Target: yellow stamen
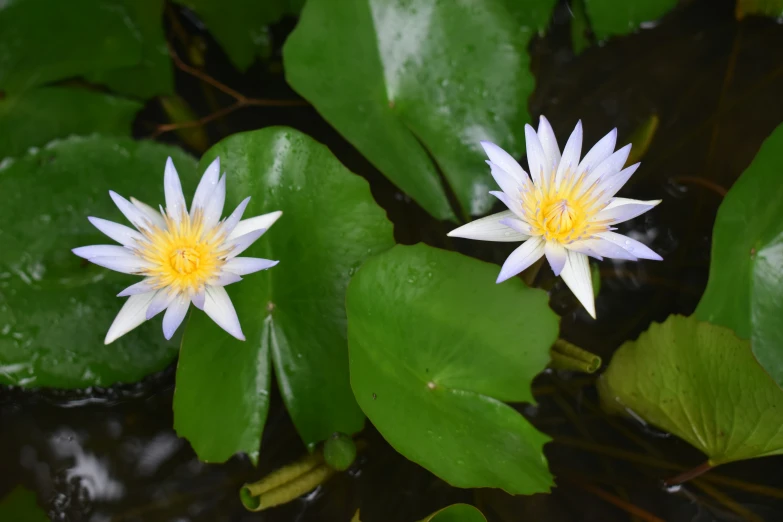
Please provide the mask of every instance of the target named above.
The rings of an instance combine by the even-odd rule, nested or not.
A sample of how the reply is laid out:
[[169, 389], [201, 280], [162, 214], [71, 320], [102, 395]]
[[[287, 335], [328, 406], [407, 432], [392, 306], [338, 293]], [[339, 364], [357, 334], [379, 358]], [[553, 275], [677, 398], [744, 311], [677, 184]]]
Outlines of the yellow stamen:
[[591, 221], [599, 209], [595, 206], [601, 195], [595, 191], [597, 183], [586, 186], [586, 174], [582, 173], [578, 176], [568, 171], [558, 184], [554, 168], [548, 177], [542, 175], [543, 185], [521, 192], [520, 199], [526, 219], [535, 232], [543, 236], [545, 240], [566, 244], [608, 230], [607, 223]]
[[193, 293], [220, 273], [220, 269], [225, 262], [225, 256], [228, 252], [222, 247], [225, 238], [218, 235], [219, 226], [209, 231], [204, 229], [203, 214], [197, 210], [192, 218], [186, 214], [181, 217], [179, 224], [165, 215], [166, 227], [162, 229], [158, 227], [142, 230], [146, 241], [139, 245], [139, 255], [156, 266], [144, 274], [155, 279], [156, 288], [170, 287], [179, 292]]

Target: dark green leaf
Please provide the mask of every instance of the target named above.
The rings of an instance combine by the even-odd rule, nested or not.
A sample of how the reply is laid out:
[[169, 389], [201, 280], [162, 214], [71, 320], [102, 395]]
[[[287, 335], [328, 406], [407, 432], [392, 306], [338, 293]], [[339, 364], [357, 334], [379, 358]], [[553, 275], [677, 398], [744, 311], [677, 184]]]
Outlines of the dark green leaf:
[[783, 124], [767, 138], [753, 161], [727, 194], [719, 209], [714, 228], [709, 281], [705, 292], [694, 314], [699, 319], [731, 328], [743, 339], [750, 339], [754, 355], [776, 382], [783, 387], [783, 252], [783, 208], [776, 203], [783, 200]]
[[142, 57], [142, 44], [132, 25], [128, 24], [127, 12], [114, 2], [97, 2], [93, 0], [70, 0], [66, 2], [43, 0], [18, 0], [0, 3], [0, 90], [15, 93], [54, 81], [93, 72], [131, 66], [139, 63]]
[[143, 99], [147, 99], [159, 95], [173, 94], [174, 88], [172, 66], [163, 29], [163, 20], [164, 0], [111, 0], [127, 10], [129, 20], [133, 23], [135, 32], [142, 45], [140, 62], [133, 66], [95, 73], [88, 76], [91, 81], [104, 84], [119, 93]]
[[70, 139], [52, 143], [39, 151], [15, 160], [5, 160], [0, 168], [0, 193], [5, 194], [0, 210], [0, 348], [0, 383], [34, 387], [73, 388], [135, 381], [166, 366], [177, 354], [177, 343], [164, 341], [159, 322], [143, 325], [108, 346], [103, 343], [105, 334], [124, 301], [115, 295], [138, 279], [90, 264], [70, 253], [73, 247], [113, 243], [89, 223], [86, 217], [93, 215], [119, 222], [125, 221], [107, 194], [110, 189], [155, 205], [163, 201], [163, 170], [167, 156], [172, 156], [187, 189], [195, 186], [195, 161], [179, 149], [149, 142], [137, 142], [121, 138], [92, 137]]
[[584, 0], [573, 0], [570, 4], [570, 8], [572, 16], [571, 21], [571, 38], [572, 48], [575, 55], [581, 54], [584, 50], [590, 46], [590, 40], [588, 37], [589, 24], [585, 10]]
[[0, 520], [11, 522], [48, 522], [49, 518], [43, 510], [38, 506], [35, 493], [20, 486], [18, 486], [7, 495], [0, 500]]
[[608, 368], [599, 381], [599, 390], [604, 408], [611, 413], [632, 414], [685, 440], [706, 454], [712, 466], [733, 461], [783, 453], [783, 393], [755, 361], [748, 342], [741, 340], [729, 329], [682, 316], [670, 316], [663, 324], [654, 324], [635, 341], [626, 342], [614, 355]]
[[488, 192], [493, 185], [479, 140], [492, 140], [513, 155], [521, 156], [524, 146], [524, 124], [529, 121], [526, 101], [534, 86], [526, 49], [532, 35], [548, 22], [552, 0], [539, 0], [521, 5], [507, 0], [489, 0], [481, 2], [433, 2], [426, 0], [341, 0], [309, 0], [303, 9], [299, 23], [283, 47], [287, 81], [387, 177], [437, 219], [455, 219], [438, 174], [440, 168], [450, 184], [465, 214], [483, 214], [494, 204]]
[[553, 482], [541, 446], [550, 439], [536, 430], [519, 413], [501, 401], [534, 402], [529, 383], [549, 363], [549, 349], [559, 333], [557, 316], [548, 308], [546, 292], [527, 288], [518, 278], [496, 286], [497, 267], [459, 254], [420, 245], [398, 247], [365, 263], [350, 284], [347, 298], [351, 384], [362, 410], [395, 449], [456, 487], [498, 487], [516, 495], [548, 491]]
[[621, 2], [614, 0], [584, 0], [593, 31], [598, 39], [605, 39], [611, 36], [626, 34], [634, 31], [644, 22], [655, 21], [677, 5], [678, 0], [629, 0]]
[[176, 430], [189, 440], [202, 460], [223, 462], [236, 452], [246, 452], [256, 462], [271, 387], [269, 361], [271, 355], [283, 399], [304, 442], [310, 447], [337, 432], [352, 434], [363, 428], [363, 416], [351, 393], [348, 375], [344, 295], [350, 277], [366, 258], [393, 246], [392, 227], [373, 200], [366, 182], [343, 167], [327, 148], [304, 135], [288, 128], [268, 128], [230, 136], [210, 149], [201, 160], [204, 167], [218, 155], [228, 176], [227, 206], [236, 205], [245, 197], [253, 196], [245, 215], [250, 216], [281, 210], [283, 215], [267, 234], [243, 255], [280, 260], [280, 265], [227, 288], [243, 326], [247, 342], [232, 339], [209, 319], [195, 313], [187, 325], [177, 372], [177, 385], [174, 404]]
[[44, 145], [54, 139], [67, 137], [73, 134], [80, 135], [95, 133], [110, 135], [130, 135], [132, 123], [136, 113], [143, 107], [138, 102], [82, 89], [65, 87], [43, 87], [0, 99], [0, 158], [21, 155], [31, 147]]
[[267, 26], [280, 19], [288, 6], [286, 0], [243, 0], [232, 2], [229, 7], [223, 0], [174, 0], [193, 10], [202, 20], [208, 29], [223, 48], [235, 66], [242, 71], [246, 70], [263, 49], [267, 46]]
[[466, 504], [454, 504], [436, 512], [422, 520], [421, 522], [486, 522], [486, 519], [478, 509], [473, 506]]

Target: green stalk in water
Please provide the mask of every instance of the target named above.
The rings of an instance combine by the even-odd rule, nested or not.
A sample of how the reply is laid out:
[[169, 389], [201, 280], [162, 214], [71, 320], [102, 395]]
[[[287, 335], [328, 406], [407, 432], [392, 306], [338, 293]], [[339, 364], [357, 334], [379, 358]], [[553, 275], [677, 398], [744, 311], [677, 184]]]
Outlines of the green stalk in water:
[[550, 354], [551, 358], [550, 367], [554, 369], [576, 371], [591, 374], [598, 370], [601, 365], [601, 358], [598, 356], [562, 339], [558, 339], [550, 350]]

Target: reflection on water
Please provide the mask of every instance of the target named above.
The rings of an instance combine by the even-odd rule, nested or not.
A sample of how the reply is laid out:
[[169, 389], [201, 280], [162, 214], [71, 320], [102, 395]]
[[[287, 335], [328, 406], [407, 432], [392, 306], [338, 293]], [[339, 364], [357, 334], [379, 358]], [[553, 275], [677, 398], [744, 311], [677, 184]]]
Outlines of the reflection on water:
[[[533, 423], [555, 439], [545, 450], [559, 485], [550, 496], [512, 497], [498, 490], [455, 490], [394, 452], [370, 426], [366, 431], [368, 447], [352, 469], [294, 503], [261, 514], [246, 513], [237, 498], [238, 487], [302, 455], [304, 450], [276, 392], [273, 396], [258, 471], [241, 455], [222, 465], [202, 464], [172, 429], [171, 406], [174, 366], [141, 384], [80, 393], [0, 391], [0, 496], [20, 483], [37, 492], [41, 506], [57, 521], [121, 522], [310, 521], [347, 522], [360, 506], [364, 522], [401, 522], [417, 520], [446, 504], [463, 501], [477, 504], [492, 521], [627, 521], [628, 514], [588, 491], [592, 485], [671, 522], [747, 520], [783, 520], [783, 500], [737, 487], [712, 484], [712, 492], [691, 483], [665, 491], [660, 481], [701, 462], [704, 457], [683, 442], [640, 423], [603, 417], [591, 380], [548, 371], [535, 382], [538, 404], [520, 409]], [[685, 181], [701, 177], [726, 190], [751, 160], [763, 138], [783, 119], [783, 68], [779, 49], [783, 49], [783, 27], [770, 20], [749, 18], [738, 24], [733, 17], [733, 0], [697, 0], [640, 33], [588, 49], [578, 58], [570, 50], [567, 6], [560, 5], [551, 33], [530, 46], [538, 85], [530, 104], [532, 115], [545, 111], [560, 136], [582, 118], [588, 143], [617, 126], [621, 141], [655, 113], [661, 123], [639, 170], [621, 196], [665, 200], [652, 212], [625, 225], [618, 231], [647, 244], [665, 257], [664, 263], [608, 261], [599, 264], [602, 282], [597, 304], [599, 321], [591, 321], [561, 282], [545, 267], [536, 282], [551, 292], [552, 307], [563, 316], [562, 335], [608, 360], [619, 345], [672, 313], [691, 313], [706, 284], [712, 222], [722, 196], [706, 187]], [[347, 167], [369, 179], [374, 196], [394, 222], [396, 241], [407, 244], [422, 241], [500, 264], [515, 245], [454, 242], [444, 234], [453, 227], [435, 222], [384, 178], [309, 107], [246, 109], [208, 127], [213, 142], [227, 134], [273, 124], [292, 125], [328, 145]], [[242, 78], [218, 69], [210, 72], [250, 96], [280, 98], [294, 97], [277, 68], [256, 65]], [[718, 472], [743, 482], [783, 488], [779, 456], [723, 466]], [[178, 87], [201, 115], [212, 112], [197, 82], [178, 76]], [[138, 136], [150, 133], [144, 122], [164, 120], [153, 102], [138, 120]], [[294, 23], [289, 19], [272, 30], [278, 44]], [[213, 44], [207, 64], [227, 63]], [[24, 368], [4, 367], [0, 371], [24, 375]], [[25, 277], [36, 278], [36, 267], [27, 267]], [[0, 336], [11, 334], [0, 324]]]

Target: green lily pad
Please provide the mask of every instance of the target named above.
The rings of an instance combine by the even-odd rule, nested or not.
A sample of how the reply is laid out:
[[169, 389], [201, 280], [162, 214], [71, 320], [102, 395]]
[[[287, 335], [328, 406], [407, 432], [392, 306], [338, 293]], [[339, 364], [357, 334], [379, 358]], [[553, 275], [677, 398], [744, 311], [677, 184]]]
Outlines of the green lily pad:
[[611, 36], [627, 34], [633, 32], [643, 23], [657, 20], [677, 5], [678, 0], [628, 0], [620, 3], [615, 0], [584, 0], [593, 31], [598, 39], [605, 39]]
[[117, 1], [97, 2], [93, 0], [71, 0], [64, 2], [45, 0], [18, 0], [0, 3], [0, 91], [15, 93], [54, 81], [98, 71], [104, 71], [134, 65], [140, 62], [142, 54], [142, 44], [129, 21], [127, 13]]
[[[229, 9], [223, 0], [174, 0], [192, 10], [202, 19], [208, 29], [225, 51], [232, 62], [239, 70], [245, 71], [268, 44], [267, 26], [280, 19], [288, 7], [288, 0], [241, 0], [232, 2]], [[292, 10], [296, 6], [291, 5]]]
[[98, 133], [106, 135], [129, 136], [135, 115], [143, 106], [138, 102], [82, 89], [65, 87], [43, 87], [0, 99], [0, 158], [22, 155], [31, 147], [44, 145], [57, 138], [64, 138], [73, 134], [80, 135]]
[[466, 504], [453, 504], [436, 512], [422, 520], [421, 522], [486, 522], [486, 519], [483, 515], [476, 507]]
[[46, 513], [38, 506], [35, 493], [23, 487], [18, 486], [8, 494], [0, 500], [0, 520], [6, 521], [29, 522], [47, 522], [50, 520]]
[[670, 316], [664, 323], [654, 324], [635, 341], [625, 342], [614, 355], [598, 386], [603, 407], [610, 413], [632, 414], [685, 440], [706, 454], [712, 466], [734, 461], [783, 453], [783, 393], [755, 361], [748, 342], [738, 338], [730, 329], [700, 321], [692, 317]]
[[245, 213], [247, 217], [280, 210], [284, 216], [243, 255], [281, 260], [277, 267], [248, 277], [246, 281], [227, 287], [248, 340], [244, 343], [229, 336], [207, 318], [195, 313], [187, 323], [178, 366], [174, 401], [175, 427], [179, 435], [187, 438], [202, 460], [221, 463], [237, 452], [246, 452], [255, 463], [267, 412], [271, 381], [270, 356], [285, 404], [302, 439], [310, 448], [336, 432], [351, 434], [362, 429], [364, 418], [350, 390], [346, 336], [345, 291], [351, 276], [366, 258], [393, 246], [392, 225], [372, 199], [367, 182], [347, 170], [326, 147], [290, 128], [272, 128], [232, 135], [211, 148], [201, 160], [204, 167], [219, 155], [222, 167], [227, 173], [227, 207], [235, 206], [246, 197], [253, 196]]
[[359, 405], [378, 430], [397, 451], [456, 487], [499, 487], [515, 495], [549, 491], [552, 481], [541, 446], [550, 438], [536, 430], [525, 418], [503, 401], [533, 402], [530, 381], [549, 363], [549, 350], [558, 335], [558, 317], [548, 308], [546, 292], [526, 287], [520, 279], [511, 280], [509, 284], [495, 285], [496, 266], [457, 254], [422, 245], [400, 246], [366, 262], [349, 285], [347, 300], [351, 384]]
[[494, 204], [488, 192], [494, 184], [483, 161], [487, 160], [479, 142], [490, 139], [518, 158], [524, 151], [524, 124], [530, 120], [526, 100], [535, 87], [526, 48], [533, 34], [547, 25], [554, 1], [538, 0], [521, 3], [504, 0], [488, 0], [480, 2], [432, 2], [428, 0], [350, 0], [335, 2], [328, 0], [308, 0], [297, 25], [286, 42], [283, 53], [287, 82], [302, 96], [389, 179], [438, 219], [455, 219], [437, 170], [441, 169], [465, 214], [483, 214]]
[[766, 139], [752, 163], [735, 183], [722, 202], [715, 220], [709, 279], [706, 290], [694, 314], [698, 319], [731, 328], [741, 338], [750, 339], [753, 352], [759, 362], [778, 384], [783, 387], [783, 310], [783, 208], [775, 203], [783, 199], [783, 124]]
[[174, 94], [174, 84], [173, 71], [163, 27], [164, 0], [112, 0], [124, 7], [128, 14], [128, 20], [132, 21], [137, 37], [141, 43], [141, 54], [139, 63], [132, 66], [99, 72], [87, 75], [91, 82], [104, 84], [117, 93], [142, 99], [147, 99], [160, 95]]
[[31, 387], [75, 388], [136, 381], [148, 374], [163, 369], [177, 355], [177, 343], [165, 341], [157, 321], [143, 325], [108, 346], [103, 343], [106, 332], [124, 301], [115, 295], [139, 278], [114, 272], [86, 262], [71, 253], [73, 247], [113, 243], [89, 223], [87, 216], [97, 216], [118, 222], [125, 221], [107, 193], [111, 189], [126, 196], [134, 196], [152, 205], [163, 201], [163, 170], [167, 156], [172, 156], [186, 187], [194, 188], [197, 177], [194, 159], [179, 149], [150, 142], [138, 142], [125, 138], [92, 137], [69, 139], [51, 143], [39, 151], [14, 160], [5, 159], [0, 167], [0, 193], [4, 194], [0, 212], [0, 325], [0, 383]]

